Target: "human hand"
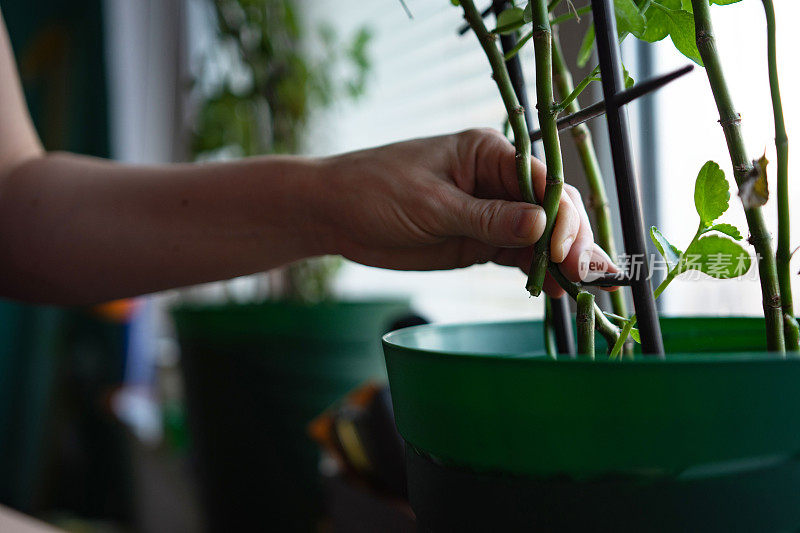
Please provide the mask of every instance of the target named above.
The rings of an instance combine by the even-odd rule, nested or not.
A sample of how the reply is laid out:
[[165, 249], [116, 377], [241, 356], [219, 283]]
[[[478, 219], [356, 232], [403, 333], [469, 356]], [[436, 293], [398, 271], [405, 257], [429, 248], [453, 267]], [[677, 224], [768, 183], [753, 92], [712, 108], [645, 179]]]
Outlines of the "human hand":
[[[505, 137], [495, 130], [481, 129], [450, 135], [414, 140], [332, 157], [323, 161], [325, 237], [331, 247], [328, 251], [366, 265], [402, 270], [432, 270], [458, 268], [491, 261], [501, 265], [516, 266], [527, 273], [532, 259], [532, 245], [542, 236], [546, 217], [541, 207], [523, 202], [516, 177], [515, 150]], [[577, 188], [565, 184], [551, 241], [551, 258], [571, 281], [584, 280], [590, 267], [595, 272], [616, 272], [617, 268], [594, 240], [586, 211]], [[533, 157], [532, 177], [536, 194], [540, 199], [544, 192], [546, 171], [545, 165]], [[560, 297], [564, 291], [548, 276], [544, 289], [551, 296]]]

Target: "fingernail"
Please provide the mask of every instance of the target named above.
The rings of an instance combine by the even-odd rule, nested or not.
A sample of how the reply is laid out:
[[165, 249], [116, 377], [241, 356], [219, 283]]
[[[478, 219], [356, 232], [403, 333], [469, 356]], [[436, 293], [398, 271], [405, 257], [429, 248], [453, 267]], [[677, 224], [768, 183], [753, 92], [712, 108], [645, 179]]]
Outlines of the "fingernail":
[[574, 237], [568, 236], [561, 245], [560, 252], [562, 262], [567, 256], [574, 241]]
[[535, 240], [544, 228], [537, 228], [541, 225], [540, 218], [542, 210], [539, 208], [531, 206], [520, 209], [517, 215], [514, 232], [517, 237], [523, 239]]

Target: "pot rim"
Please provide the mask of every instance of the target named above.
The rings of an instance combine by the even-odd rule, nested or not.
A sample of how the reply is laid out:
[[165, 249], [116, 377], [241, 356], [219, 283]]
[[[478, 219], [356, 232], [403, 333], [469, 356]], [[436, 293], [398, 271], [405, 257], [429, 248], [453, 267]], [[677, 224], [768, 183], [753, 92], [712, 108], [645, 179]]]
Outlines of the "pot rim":
[[[532, 364], [553, 365], [633, 365], [637, 366], [660, 365], [665, 366], [711, 364], [800, 364], [800, 354], [796, 353], [783, 354], [778, 352], [743, 350], [735, 352], [727, 351], [710, 351], [701, 353], [689, 351], [667, 352], [665, 360], [636, 353], [633, 358], [611, 360], [606, 357], [597, 357], [593, 359], [582, 357], [575, 358], [563, 355], [554, 360], [543, 352], [511, 353], [500, 351], [485, 354], [475, 350], [458, 350], [430, 347], [408, 346], [407, 341], [420, 332], [432, 330], [452, 330], [462, 328], [484, 328], [494, 326], [511, 326], [541, 322], [535, 319], [520, 319], [499, 321], [481, 321], [461, 323], [433, 324], [418, 325], [399, 329], [383, 335], [382, 344], [407, 353], [421, 356], [454, 359], [468, 358], [477, 361], [488, 361], [523, 362], [528, 365]], [[712, 317], [708, 316], [662, 316], [661, 320], [682, 319], [722, 320], [733, 319], [747, 319], [758, 320], [759, 317], [735, 316]]]

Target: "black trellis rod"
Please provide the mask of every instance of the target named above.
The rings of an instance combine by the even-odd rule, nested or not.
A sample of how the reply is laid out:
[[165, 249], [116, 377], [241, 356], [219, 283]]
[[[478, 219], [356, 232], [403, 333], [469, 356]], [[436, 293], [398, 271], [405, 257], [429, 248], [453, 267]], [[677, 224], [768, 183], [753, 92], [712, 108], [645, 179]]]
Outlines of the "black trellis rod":
[[581, 281], [578, 285], [585, 287], [593, 286], [595, 287], [599, 287], [632, 286], [633, 281], [629, 276], [627, 272], [621, 272], [617, 273], [606, 273], [593, 280], [585, 281]]
[[[551, 302], [552, 323], [555, 336], [558, 353], [572, 355], [576, 354], [576, 347], [572, 329], [572, 323], [568, 299], [564, 297], [556, 299], [552, 297]], [[524, 115], [529, 128], [535, 127], [535, 119], [530, 107], [526, 89], [525, 81], [519, 55], [515, 54], [514, 56], [505, 61], [511, 83], [518, 100], [524, 111]], [[517, 35], [513, 32], [506, 35], [500, 34], [501, 48], [505, 54], [517, 45]], [[493, 0], [491, 7], [497, 17], [508, 5], [508, 0]], [[537, 146], [532, 146], [533, 155], [540, 159], [542, 155], [539, 151]]]
[[626, 109], [619, 105], [617, 98], [624, 87], [613, 0], [591, 0], [606, 113], [622, 226], [623, 239], [628, 260], [633, 299], [638, 321], [643, 353], [663, 357], [664, 349], [655, 301], [649, 277], [650, 270], [645, 241], [645, 234], [639, 194], [634, 171]]
[[[617, 106], [622, 106], [636, 99], [660, 88], [672, 81], [692, 71], [694, 65], [688, 65], [638, 84], [633, 87], [618, 94], [616, 98]], [[606, 110], [605, 100], [601, 100], [573, 114], [562, 117], [557, 120], [557, 127], [559, 131], [571, 128], [603, 115]], [[530, 137], [532, 142], [541, 140], [542, 136], [541, 130], [535, 130], [531, 127]]]

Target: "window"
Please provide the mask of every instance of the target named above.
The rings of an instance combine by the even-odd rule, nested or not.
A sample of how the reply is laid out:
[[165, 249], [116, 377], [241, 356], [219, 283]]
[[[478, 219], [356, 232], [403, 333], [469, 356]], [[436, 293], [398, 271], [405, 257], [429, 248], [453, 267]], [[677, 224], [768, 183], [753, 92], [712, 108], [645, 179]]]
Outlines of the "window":
[[[318, 155], [336, 153], [418, 137], [448, 133], [474, 127], [502, 125], [506, 115], [483, 53], [473, 35], [457, 36], [457, 28], [463, 24], [461, 12], [447, 1], [407, 1], [415, 19], [409, 19], [398, 0], [367, 1], [341, 0], [333, 11], [324, 0], [314, 0], [308, 3], [313, 25], [324, 21], [331, 24], [344, 36], [365, 23], [374, 33], [371, 49], [373, 69], [367, 95], [355, 103], [342, 106], [320, 117], [308, 146]], [[382, 295], [410, 296], [415, 309], [428, 318], [440, 322], [469, 321], [541, 316], [543, 307], [541, 301], [530, 299], [524, 289], [525, 277], [519, 270], [487, 264], [450, 272], [394, 272], [347, 263], [337, 281], [337, 292], [345, 297], [364, 297]], [[528, 60], [533, 52], [527, 47]]]
[[[736, 225], [746, 237], [747, 228], [733, 178], [731, 165], [717, 113], [704, 70], [698, 68], [688, 76], [664, 89], [658, 94], [656, 123], [660, 164], [658, 194], [661, 229], [676, 246], [684, 248], [696, 230], [697, 219], [693, 202], [693, 184], [698, 171], [705, 161], [712, 159], [720, 164], [731, 184], [731, 207], [724, 219]], [[765, 217], [774, 237], [777, 226], [775, 199], [775, 161], [773, 117], [768, 83], [765, 18], [761, 2], [743, 2], [729, 6], [712, 6], [711, 11], [719, 48], [723, 56], [723, 65], [734, 103], [743, 119], [742, 126], [750, 157], [757, 158], [766, 150], [768, 159], [773, 162], [769, 167], [771, 200], [764, 208]], [[745, 280], [675, 282], [664, 294], [663, 309], [667, 314], [761, 314], [761, 295], [755, 264]], [[800, 91], [800, 76], [791, 59], [797, 37], [791, 21], [800, 14], [800, 5], [796, 2], [775, 2], [780, 78], [785, 116], [790, 141], [800, 137], [800, 106], [793, 96]], [[689, 62], [674, 50], [670, 41], [657, 44], [656, 71], [666, 71]], [[800, 190], [790, 177], [791, 204], [796, 207], [800, 201]], [[800, 244], [800, 219], [794, 217], [792, 228], [793, 239]], [[797, 175], [800, 163], [790, 155], [790, 175]], [[800, 285], [794, 283], [794, 292], [800, 291]]]

